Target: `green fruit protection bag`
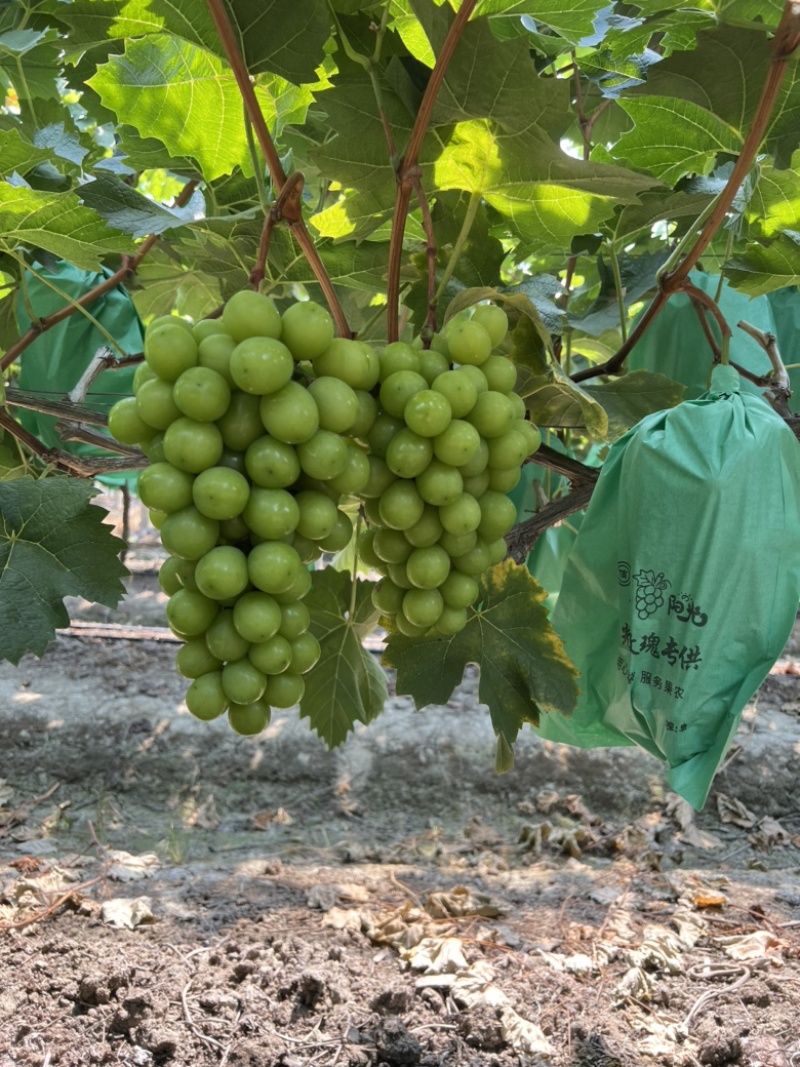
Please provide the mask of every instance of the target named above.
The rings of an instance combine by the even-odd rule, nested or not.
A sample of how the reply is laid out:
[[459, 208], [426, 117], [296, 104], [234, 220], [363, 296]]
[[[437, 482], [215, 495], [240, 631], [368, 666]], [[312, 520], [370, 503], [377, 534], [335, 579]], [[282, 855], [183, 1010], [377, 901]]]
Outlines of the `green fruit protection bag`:
[[[97, 350], [108, 342], [86, 315], [77, 312], [34, 340], [20, 358], [19, 389], [43, 392], [47, 399], [60, 399], [75, 386]], [[38, 277], [29, 274], [26, 287], [29, 307], [37, 317], [44, 317], [60, 309], [66, 302], [62, 293], [75, 301], [110, 276], [109, 270], [101, 273], [82, 270], [61, 260], [55, 270], [36, 264]], [[115, 340], [123, 352], [130, 354], [143, 351], [143, 328], [131, 299], [124, 287], [118, 285], [89, 306], [87, 310]], [[87, 407], [106, 413], [116, 400], [133, 393], [132, 383], [135, 366], [103, 371], [90, 386], [85, 403]], [[107, 450], [83, 443], [62, 441], [55, 429], [57, 418], [36, 412], [18, 409], [20, 422], [48, 447], [56, 447], [80, 455], [105, 455]], [[20, 295], [15, 310], [20, 333], [26, 331], [31, 321], [28, 308]], [[136, 476], [121, 474], [103, 476], [101, 480], [110, 484], [119, 484]], [[49, 287], [48, 281], [60, 291]]]
[[784, 648], [795, 620], [800, 591], [800, 446], [790, 430], [761, 397], [739, 392], [739, 374], [731, 367], [717, 367], [713, 373], [711, 390], [699, 399], [648, 416], [611, 447], [567, 564], [553, 621], [582, 677], [580, 703], [571, 717], [543, 715], [538, 733], [547, 739], [585, 748], [638, 745], [669, 765], [669, 785], [699, 811], [738, 724], [742, 710]]

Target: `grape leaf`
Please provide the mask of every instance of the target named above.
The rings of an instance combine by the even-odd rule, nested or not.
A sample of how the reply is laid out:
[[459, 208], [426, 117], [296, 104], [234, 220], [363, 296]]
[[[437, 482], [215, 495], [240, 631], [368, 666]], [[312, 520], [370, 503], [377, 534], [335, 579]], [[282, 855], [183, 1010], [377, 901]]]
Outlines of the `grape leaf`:
[[742, 254], [736, 256], [725, 265], [724, 273], [733, 287], [754, 297], [791, 285], [800, 285], [800, 233], [787, 231], [769, 245], [750, 244]]
[[759, 169], [756, 183], [749, 201], [744, 210], [744, 219], [748, 224], [750, 237], [774, 238], [785, 230], [800, 231], [800, 151], [793, 155], [791, 168], [778, 170], [768, 162], [764, 162]]
[[[153, 35], [128, 42], [123, 55], [111, 57], [88, 82], [100, 95], [101, 103], [112, 110], [120, 120], [135, 127], [143, 138], [157, 138], [173, 157], [188, 156], [196, 159], [204, 177], [209, 181], [231, 172], [238, 165], [247, 174], [253, 173], [246, 138], [241, 96], [234, 76], [228, 64], [205, 50], [166, 35]], [[302, 122], [311, 99], [310, 90], [293, 88], [276, 76], [265, 75], [258, 79], [255, 90], [267, 124], [277, 137], [286, 122]]]
[[50, 159], [50, 152], [26, 142], [16, 129], [0, 130], [0, 178], [4, 179], [10, 177], [15, 171], [24, 176], [28, 170], [40, 163]]
[[82, 205], [75, 193], [53, 193], [0, 183], [0, 248], [13, 247], [18, 243], [37, 246], [84, 269], [96, 270], [104, 253], [112, 251], [130, 251], [130, 238], [110, 228], [105, 221], [91, 209]]
[[[602, 256], [597, 256], [597, 263], [600, 280], [600, 290], [594, 302], [583, 317], [571, 319], [573, 326], [588, 334], [598, 336], [620, 325], [620, 315], [616, 285], [611, 265], [606, 263]], [[656, 286], [657, 271], [667, 259], [668, 251], [663, 249], [656, 252], [647, 252], [639, 256], [619, 255], [619, 264], [623, 295], [623, 303], [626, 309], [638, 302]]]
[[188, 204], [181, 208], [166, 208], [140, 193], [124, 182], [112, 175], [103, 175], [79, 187], [79, 195], [84, 204], [92, 208], [117, 229], [136, 237], [144, 237], [151, 233], [159, 234], [170, 228], [183, 225], [204, 214], [204, 199], [201, 191], [195, 191]]
[[479, 700], [489, 707], [494, 730], [512, 744], [524, 722], [538, 724], [541, 711], [571, 712], [577, 700], [576, 670], [567, 657], [560, 639], [552, 627], [542, 603], [547, 594], [525, 568], [509, 559], [486, 572], [480, 579], [481, 609], [473, 614], [463, 632], [453, 637], [408, 638], [395, 633], [389, 638], [382, 662], [397, 670], [397, 693], [411, 695], [420, 706], [430, 703], [445, 704], [462, 678], [467, 663], [480, 664]]
[[675, 406], [683, 400], [686, 387], [660, 374], [637, 370], [615, 379], [599, 384], [585, 384], [584, 390], [602, 405], [608, 417], [608, 429], [607, 438], [612, 441], [621, 436], [648, 414]]
[[67, 596], [80, 596], [114, 608], [125, 591], [120, 579], [127, 573], [118, 556], [125, 543], [112, 535], [111, 527], [102, 523], [107, 511], [89, 502], [96, 491], [91, 482], [59, 476], [37, 479], [27, 476], [11, 482], [0, 483], [0, 616], [3, 620], [0, 636], [0, 658], [16, 663], [26, 651], [41, 656], [54, 636], [54, 628], [67, 626], [70, 620], [62, 599]]
[[518, 381], [517, 390], [523, 396], [534, 423], [538, 426], [560, 429], [579, 427], [585, 427], [592, 436], [602, 440], [607, 437], [609, 429], [608, 418], [604, 409], [586, 390], [572, 381], [557, 364], [551, 364], [545, 375]]
[[358, 721], [367, 724], [379, 714], [388, 695], [385, 675], [377, 661], [362, 645], [362, 640], [375, 626], [379, 615], [370, 601], [373, 583], [361, 580], [357, 582], [356, 611], [352, 620], [343, 617], [350, 604], [351, 578], [349, 573], [326, 568], [313, 574], [313, 588], [304, 601], [311, 614], [311, 631], [320, 643], [322, 651], [319, 662], [306, 677], [306, 689], [300, 704], [300, 718], [308, 718], [312, 729], [332, 748], [342, 743]]

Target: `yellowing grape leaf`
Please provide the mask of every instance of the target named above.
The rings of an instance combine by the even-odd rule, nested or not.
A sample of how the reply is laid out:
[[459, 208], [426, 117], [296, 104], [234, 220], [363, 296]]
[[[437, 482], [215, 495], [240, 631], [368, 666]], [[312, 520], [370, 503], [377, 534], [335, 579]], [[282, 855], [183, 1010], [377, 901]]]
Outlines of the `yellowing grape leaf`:
[[[419, 706], [431, 703], [445, 704], [460, 681], [467, 663], [480, 664], [479, 700], [489, 707], [493, 728], [510, 746], [524, 723], [538, 724], [541, 711], [571, 712], [578, 698], [577, 672], [569, 660], [542, 604], [547, 594], [526, 569], [508, 559], [485, 573], [480, 580], [482, 608], [474, 613], [460, 635], [410, 639], [395, 633], [389, 638], [382, 662], [397, 670], [396, 692], [413, 696]], [[500, 762], [505, 769], [508, 765], [507, 754]]]
[[320, 643], [322, 652], [319, 662], [306, 676], [306, 689], [300, 704], [301, 718], [308, 718], [312, 728], [331, 749], [342, 743], [356, 722], [368, 723], [380, 713], [388, 694], [385, 675], [375, 657], [362, 646], [362, 640], [375, 627], [378, 617], [370, 596], [373, 583], [358, 579], [354, 616], [348, 619], [352, 585], [351, 574], [330, 567], [314, 573], [313, 588], [304, 601], [311, 614], [311, 631]]
[[63, 597], [80, 596], [113, 608], [125, 591], [120, 579], [126, 572], [118, 557], [123, 544], [102, 521], [108, 512], [89, 502], [95, 491], [90, 482], [59, 476], [37, 479], [27, 476], [0, 484], [0, 658], [16, 663], [26, 651], [41, 655], [55, 635], [55, 629], [70, 624]]

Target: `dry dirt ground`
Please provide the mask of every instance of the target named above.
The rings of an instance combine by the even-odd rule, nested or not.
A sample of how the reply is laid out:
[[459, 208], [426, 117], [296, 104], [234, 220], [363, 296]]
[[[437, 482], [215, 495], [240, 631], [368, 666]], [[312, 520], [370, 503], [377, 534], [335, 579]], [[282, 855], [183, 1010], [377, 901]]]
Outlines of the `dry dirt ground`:
[[[494, 740], [471, 673], [447, 706], [419, 710], [395, 696], [378, 722], [329, 754], [293, 712], [280, 713], [260, 738], [236, 738], [223, 723], [199, 724], [186, 711], [168, 643], [62, 635], [44, 658], [0, 667], [0, 1067], [82, 1067], [93, 1064], [254, 1067], [509, 1067], [526, 1064], [559, 1067], [797, 1066], [800, 1062], [800, 699], [800, 638], [789, 647], [750, 709], [705, 811], [695, 819], [666, 789], [660, 764], [633, 750], [582, 753], [523, 737], [513, 772], [498, 779], [492, 771]], [[115, 614], [78, 604], [82, 617], [161, 625], [164, 611], [148, 549], [141, 549], [129, 598]]]

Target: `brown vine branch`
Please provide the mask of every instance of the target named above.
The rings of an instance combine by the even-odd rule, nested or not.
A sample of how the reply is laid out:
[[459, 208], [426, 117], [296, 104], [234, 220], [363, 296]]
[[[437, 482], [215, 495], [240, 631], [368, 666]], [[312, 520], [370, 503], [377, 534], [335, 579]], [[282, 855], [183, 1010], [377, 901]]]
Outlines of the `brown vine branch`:
[[256, 290], [264, 277], [272, 232], [275, 226], [283, 220], [291, 225], [302, 221], [302, 194], [304, 186], [304, 177], [302, 173], [296, 172], [288, 177], [275, 203], [267, 213], [262, 231], [256, 263], [250, 275], [250, 284]]
[[570, 493], [546, 505], [531, 518], [515, 526], [506, 537], [509, 554], [517, 563], [523, 564], [537, 539], [546, 529], [559, 523], [573, 513], [586, 507], [591, 499], [595, 481], [577, 484]]
[[68, 400], [61, 400], [49, 399], [33, 392], [9, 387], [6, 391], [6, 403], [11, 407], [20, 408], [54, 416], [58, 418], [72, 419], [98, 426], [107, 426], [107, 415]]
[[780, 23], [773, 40], [772, 53], [767, 75], [755, 113], [737, 161], [727, 181], [695, 242], [674, 269], [661, 277], [659, 288], [650, 304], [632, 332], [618, 350], [606, 363], [579, 371], [571, 377], [573, 381], [578, 382], [601, 375], [618, 373], [630, 352], [664, 307], [670, 295], [683, 289], [688, 275], [710, 243], [734, 201], [743, 180], [751, 168], [757, 154], [779, 95], [789, 59], [800, 43], [800, 4], [794, 0], [786, 0]]
[[[63, 420], [55, 424], [55, 430], [62, 440], [79, 442], [103, 448], [123, 456], [133, 457], [135, 460], [146, 459], [138, 448], [120, 444], [111, 438], [96, 431], [91, 426], [84, 423]], [[132, 466], [139, 467], [138, 461]]]
[[[20, 443], [45, 464], [55, 467], [59, 471], [82, 477], [91, 477], [105, 473], [126, 471], [147, 466], [148, 460], [142, 454], [119, 458], [111, 457], [73, 455], [62, 450], [47, 447], [11, 417], [4, 409], [0, 409], [0, 427], [16, 438]], [[104, 442], [104, 447], [113, 446], [113, 442]]]
[[387, 329], [389, 342], [399, 340], [399, 296], [404, 232], [413, 186], [411, 176], [418, 166], [422, 145], [429, 126], [435, 102], [454, 52], [478, 0], [464, 0], [448, 31], [424, 92], [403, 158], [399, 161], [396, 170], [398, 183], [391, 229], [387, 285]]
[[[6, 370], [32, 342], [42, 334], [76, 313], [79, 307], [87, 307], [104, 295], [126, 281], [135, 273], [144, 257], [158, 240], [160, 235], [151, 234], [143, 242], [134, 255], [123, 257], [122, 266], [113, 274], [77, 299], [74, 304], [68, 304], [57, 311], [32, 323], [28, 329], [5, 353], [0, 360], [0, 373]], [[183, 188], [175, 201], [175, 207], [181, 207], [186, 204], [199, 183], [198, 180], [190, 180]]]
[[696, 314], [712, 353], [715, 364], [719, 362], [721, 358], [721, 349], [712, 331], [706, 312], [705, 307], [696, 300], [692, 300], [691, 304]]
[[[271, 175], [272, 183], [279, 195], [282, 191], [287, 179], [255, 93], [254, 88], [223, 0], [207, 0], [207, 4], [237, 83], [253, 128]], [[337, 333], [342, 337], [352, 337], [342, 306], [312, 238], [300, 216], [290, 223], [290, 229], [308, 262], [322, 290], [336, 324]]]
[[432, 218], [429, 204], [422, 185], [420, 168], [416, 167], [410, 179], [419, 203], [426, 240], [427, 274], [427, 313], [425, 325], [425, 333], [422, 346], [429, 349], [432, 337], [436, 330], [437, 321], [436, 310], [436, 264], [437, 248]]

